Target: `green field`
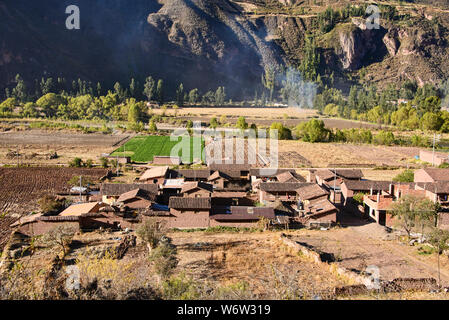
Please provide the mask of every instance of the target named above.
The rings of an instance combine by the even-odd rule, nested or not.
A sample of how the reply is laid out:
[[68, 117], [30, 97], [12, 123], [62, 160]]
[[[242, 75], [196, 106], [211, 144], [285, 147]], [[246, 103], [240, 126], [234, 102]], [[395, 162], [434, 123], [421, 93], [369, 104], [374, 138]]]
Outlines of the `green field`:
[[[176, 141], [170, 141], [170, 136], [138, 136], [130, 140], [123, 146], [114, 151], [111, 155], [114, 156], [130, 156], [132, 161], [137, 162], [148, 162], [152, 161], [154, 156], [170, 156], [172, 149], [178, 142]], [[200, 155], [204, 147], [204, 141], [199, 137], [190, 137], [190, 153], [189, 150], [180, 151], [178, 154], [182, 159], [183, 163], [191, 163]], [[181, 141], [181, 137], [179, 137], [179, 141]]]

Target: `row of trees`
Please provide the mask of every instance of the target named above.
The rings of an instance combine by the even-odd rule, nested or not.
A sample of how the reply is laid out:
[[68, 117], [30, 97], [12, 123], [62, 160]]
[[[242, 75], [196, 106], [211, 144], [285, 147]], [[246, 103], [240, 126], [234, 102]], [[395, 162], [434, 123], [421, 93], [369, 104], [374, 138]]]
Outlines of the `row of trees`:
[[[39, 82], [36, 78], [33, 89], [29, 87], [18, 73], [15, 80], [15, 86], [12, 88], [6, 88], [5, 93], [6, 99], [11, 98], [18, 102], [23, 104], [35, 101], [44, 96], [51, 93], [66, 97], [73, 97], [88, 96], [98, 98], [111, 92], [116, 94], [118, 102], [122, 103], [129, 99], [133, 98], [139, 101], [146, 99], [148, 101], [155, 101], [161, 104], [167, 101], [167, 94], [163, 79], [155, 79], [151, 76], [147, 77], [142, 86], [138, 80], [132, 78], [128, 86], [124, 86], [120, 83], [116, 82], [111, 91], [103, 90], [102, 85], [98, 82], [95, 87], [91, 82], [79, 79], [68, 84], [65, 78], [42, 78]], [[225, 87], [218, 87], [216, 91], [208, 91], [202, 95], [196, 88], [189, 91], [185, 90], [184, 86], [181, 82], [176, 90], [175, 94], [170, 96], [176, 96], [176, 101], [179, 106], [183, 106], [185, 102], [193, 103], [199, 103], [216, 104], [221, 105], [225, 103], [226, 97], [226, 92]], [[0, 112], [5, 113], [7, 105], [1, 105]]]

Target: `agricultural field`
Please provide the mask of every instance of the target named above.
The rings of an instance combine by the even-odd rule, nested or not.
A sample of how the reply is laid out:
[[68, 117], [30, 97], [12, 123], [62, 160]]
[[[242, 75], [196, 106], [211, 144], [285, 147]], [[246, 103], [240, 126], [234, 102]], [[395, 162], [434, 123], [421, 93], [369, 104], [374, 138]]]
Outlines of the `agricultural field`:
[[[170, 156], [173, 148], [181, 141], [181, 137], [179, 137], [178, 141], [171, 141], [171, 136], [137, 136], [130, 140], [111, 154], [113, 156], [130, 156], [133, 162], [151, 162], [154, 156]], [[201, 155], [204, 147], [204, 141], [198, 137], [190, 137], [190, 150], [180, 150], [177, 155], [181, 157], [184, 163], [189, 163], [194, 162], [198, 155]]]
[[38, 210], [38, 200], [44, 195], [50, 193], [67, 192], [70, 188], [68, 182], [72, 177], [81, 175], [89, 178], [94, 181], [98, 181], [99, 179], [107, 174], [107, 169], [70, 168], [0, 168], [0, 249], [4, 244], [5, 239], [9, 234], [8, 230], [10, 224], [15, 220], [24, 214]]

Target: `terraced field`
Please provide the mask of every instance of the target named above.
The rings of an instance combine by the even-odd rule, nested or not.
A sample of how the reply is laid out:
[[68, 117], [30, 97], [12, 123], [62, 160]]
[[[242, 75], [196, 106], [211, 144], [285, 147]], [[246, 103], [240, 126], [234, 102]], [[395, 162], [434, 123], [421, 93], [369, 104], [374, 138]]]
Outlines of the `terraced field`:
[[204, 148], [204, 141], [199, 137], [190, 137], [190, 145], [178, 145], [181, 141], [181, 137], [179, 137], [178, 141], [171, 141], [171, 136], [139, 136], [132, 139], [111, 154], [113, 156], [130, 156], [132, 161], [137, 162], [148, 162], [152, 161], [154, 156], [170, 156], [174, 147], [179, 148], [178, 152], [174, 151], [176, 155], [181, 157], [184, 163], [190, 163], [192, 162], [201, 155]]

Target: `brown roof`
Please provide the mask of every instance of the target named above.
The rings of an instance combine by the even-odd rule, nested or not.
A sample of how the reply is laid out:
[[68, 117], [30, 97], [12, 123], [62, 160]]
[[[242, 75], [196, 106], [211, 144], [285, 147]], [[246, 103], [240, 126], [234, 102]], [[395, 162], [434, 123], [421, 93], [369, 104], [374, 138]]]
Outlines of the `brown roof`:
[[176, 197], [171, 197], [169, 201], [169, 206], [170, 208], [179, 209], [190, 209], [194, 210], [203, 209], [210, 209], [211, 207], [211, 199], [208, 197], [198, 198]]
[[274, 177], [278, 175], [279, 174], [286, 172], [294, 172], [294, 170], [293, 169], [289, 169], [263, 168], [254, 168], [250, 169], [250, 174], [251, 176], [262, 177]]
[[[232, 179], [231, 176], [228, 175], [220, 171], [215, 171], [208, 177], [208, 181], [213, 181], [218, 179], [221, 178], [228, 180], [230, 180]], [[238, 175], [240, 178], [240, 174], [238, 171]]]
[[80, 216], [84, 214], [94, 212], [98, 212], [101, 205], [97, 202], [93, 202], [89, 203], [85, 203], [77, 204], [72, 205], [59, 214], [59, 216]]
[[276, 177], [279, 182], [305, 182], [306, 180], [301, 176], [297, 174], [295, 173], [297, 172], [285, 171], [287, 172], [279, 173]]
[[372, 189], [376, 191], [378, 190], [389, 191], [390, 184], [392, 184], [392, 182], [386, 181], [382, 181], [360, 180], [361, 181], [354, 180], [346, 180], [343, 182], [349, 190], [358, 191], [369, 191]]
[[418, 186], [422, 188], [427, 191], [429, 191], [436, 194], [449, 194], [449, 181], [436, 181], [438, 182], [430, 183], [418, 183]]
[[179, 175], [185, 178], [194, 179], [198, 179], [198, 178], [202, 179], [206, 179], [210, 176], [211, 172], [211, 170], [209, 169], [201, 169], [197, 170], [191, 169], [179, 169], [181, 170], [177, 170], [177, 171]]
[[318, 185], [319, 184], [305, 184], [296, 190], [297, 193], [299, 197], [302, 201], [314, 199], [320, 197], [327, 196], [329, 193]]
[[184, 183], [182, 187], [181, 192], [182, 193], [188, 192], [196, 189], [200, 189], [205, 190], [211, 193], [213, 192], [213, 186], [210, 184], [202, 182], [197, 182], [190, 182]]
[[359, 169], [335, 169], [337, 170], [331, 169], [319, 169], [314, 172], [314, 174], [324, 180], [326, 180], [333, 179], [337, 174], [337, 177], [341, 177], [347, 179], [360, 179], [364, 176], [363, 175], [362, 171]]
[[148, 192], [148, 191], [138, 188], [122, 194], [118, 199], [117, 201], [120, 202], [125, 202], [136, 198], [154, 201], [155, 197], [155, 195]]
[[305, 207], [306, 211], [313, 215], [320, 215], [331, 212], [337, 210], [338, 210], [328, 199], [324, 199], [320, 198], [322, 199], [315, 199], [310, 201]]
[[295, 183], [290, 182], [286, 183], [276, 182], [264, 182], [260, 184], [260, 190], [268, 192], [294, 192], [303, 185], [304, 185], [304, 183], [298, 182], [293, 182]]
[[143, 175], [141, 176], [139, 180], [142, 181], [144, 181], [149, 180], [154, 178], [165, 177], [169, 169], [169, 167], [168, 166], [165, 166], [161, 167], [154, 167], [145, 171]]
[[141, 189], [153, 194], [157, 194], [158, 192], [158, 186], [155, 184], [121, 184], [105, 183], [101, 185], [100, 193], [101, 195], [110, 196], [119, 196], [123, 194], [124, 193], [137, 189]]
[[39, 213], [40, 214], [35, 214], [23, 217], [22, 217], [18, 220], [9, 226], [14, 227], [18, 226], [23, 225], [34, 222], [35, 221], [40, 217], [43, 215]]
[[449, 169], [431, 168], [423, 168], [425, 169], [420, 169], [422, 170], [428, 174], [434, 181], [449, 181]]
[[225, 208], [215, 208], [213, 213], [210, 215], [210, 219], [217, 220], [236, 220], [251, 221], [258, 220], [263, 217], [270, 219], [274, 219], [275, 215], [274, 208], [268, 207], [255, 207], [235, 206], [231, 206], [229, 209]]
[[211, 198], [243, 198], [248, 194], [245, 192], [227, 191], [214, 191], [211, 196], [213, 197]]
[[209, 164], [208, 167], [213, 171], [249, 171], [250, 169], [250, 165], [246, 164], [217, 164], [213, 163], [215, 164]]

